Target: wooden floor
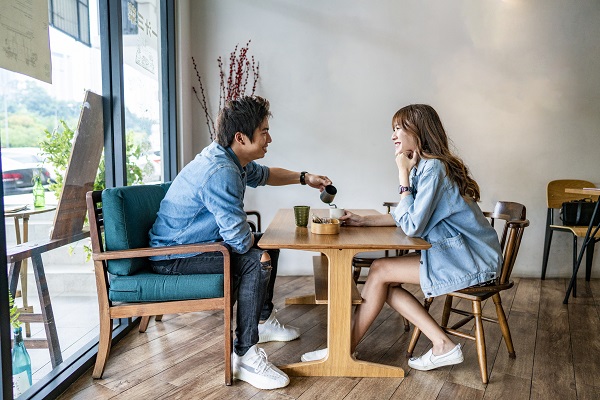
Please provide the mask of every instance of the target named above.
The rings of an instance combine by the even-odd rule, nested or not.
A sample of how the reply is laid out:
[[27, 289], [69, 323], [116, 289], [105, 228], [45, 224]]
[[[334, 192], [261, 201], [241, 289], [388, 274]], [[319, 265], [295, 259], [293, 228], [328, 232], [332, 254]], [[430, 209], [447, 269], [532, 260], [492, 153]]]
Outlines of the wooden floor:
[[[292, 377], [289, 387], [271, 391], [261, 391], [244, 382], [236, 381], [230, 388], [224, 385], [221, 328], [222, 313], [200, 313], [164, 316], [162, 323], [152, 322], [146, 333], [132, 332], [113, 349], [103, 379], [93, 381], [90, 370], [62, 395], [61, 399], [354, 399], [548, 399], [600, 399], [600, 279], [587, 284], [581, 280], [578, 285], [578, 297], [565, 306], [562, 302], [567, 283], [565, 279], [551, 280], [519, 279], [515, 287], [502, 296], [517, 355], [515, 360], [509, 358], [497, 324], [484, 323], [490, 380], [488, 386], [481, 383], [474, 343], [462, 341], [465, 360], [462, 364], [427, 372], [408, 369], [405, 353], [411, 332], [405, 334], [400, 316], [386, 306], [358, 348], [359, 358], [403, 367], [407, 373], [406, 378], [370, 378]], [[302, 329], [301, 339], [286, 343], [271, 342], [262, 345], [275, 365], [299, 361], [301, 353], [324, 347], [326, 334], [326, 306], [283, 306], [284, 297], [309, 293], [312, 289], [312, 277], [278, 277], [276, 292], [277, 319]], [[431, 311], [439, 321], [443, 299], [435, 299]], [[420, 354], [428, 349], [429, 342], [422, 335], [414, 354]], [[484, 308], [484, 315], [494, 313], [492, 300]], [[409, 287], [419, 296], [418, 287]]]

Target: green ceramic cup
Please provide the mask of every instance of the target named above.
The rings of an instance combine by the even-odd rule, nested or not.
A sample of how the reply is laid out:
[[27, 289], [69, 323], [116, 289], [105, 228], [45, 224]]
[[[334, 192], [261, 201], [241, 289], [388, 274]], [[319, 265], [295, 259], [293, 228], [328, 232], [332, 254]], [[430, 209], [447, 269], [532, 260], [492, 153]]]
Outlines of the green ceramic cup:
[[310, 206], [294, 206], [294, 213], [296, 226], [301, 227], [307, 227], [309, 218]]

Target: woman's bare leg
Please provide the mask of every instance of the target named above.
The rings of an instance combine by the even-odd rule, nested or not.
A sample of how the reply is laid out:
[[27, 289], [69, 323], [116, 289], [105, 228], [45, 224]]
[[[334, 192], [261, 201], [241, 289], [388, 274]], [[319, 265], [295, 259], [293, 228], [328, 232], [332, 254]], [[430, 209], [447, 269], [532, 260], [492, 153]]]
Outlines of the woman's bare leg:
[[419, 283], [419, 275], [418, 270], [420, 258], [414, 254], [401, 257], [393, 258], [383, 258], [374, 261], [371, 266], [364, 286], [361, 295], [363, 302], [357, 306], [355, 312], [352, 324], [352, 333], [351, 350], [354, 351], [356, 347], [381, 310], [388, 297], [388, 292], [390, 284], [395, 283]]
[[388, 296], [387, 303], [398, 312], [409, 320], [425, 334], [433, 343], [433, 355], [441, 355], [446, 353], [453, 349], [455, 345], [438, 324], [425, 309], [423, 306], [411, 293], [400, 287], [391, 287], [388, 292]]
[[386, 302], [420, 329], [433, 342], [433, 354], [438, 355], [443, 354], [449, 351], [454, 347], [453, 343], [415, 297], [409, 292], [399, 286], [393, 286], [397, 283], [408, 283], [419, 284], [419, 274], [420, 258], [417, 254], [394, 258], [386, 258], [377, 260], [372, 264], [362, 292], [363, 303], [356, 308], [353, 320], [352, 331], [351, 351], [352, 353], [379, 313]]

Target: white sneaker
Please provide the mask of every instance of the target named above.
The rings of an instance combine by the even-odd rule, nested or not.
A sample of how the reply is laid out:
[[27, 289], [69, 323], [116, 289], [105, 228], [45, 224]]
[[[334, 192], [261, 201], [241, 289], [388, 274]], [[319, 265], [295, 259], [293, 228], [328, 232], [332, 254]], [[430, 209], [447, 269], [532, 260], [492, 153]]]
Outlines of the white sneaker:
[[259, 339], [258, 343], [262, 343], [272, 341], [290, 341], [296, 339], [300, 336], [300, 332], [298, 328], [290, 326], [281, 325], [279, 321], [275, 317], [276, 311], [274, 311], [268, 319], [262, 324], [258, 324], [259, 335]]
[[423, 371], [435, 369], [439, 367], [453, 365], [461, 363], [464, 359], [460, 344], [457, 344], [453, 349], [442, 355], [434, 356], [431, 349], [426, 353], [419, 357], [409, 359], [408, 364], [411, 368]]
[[288, 376], [270, 362], [268, 361], [267, 356], [264, 350], [254, 345], [248, 350], [244, 356], [239, 356], [234, 352], [232, 355], [233, 377], [239, 380], [245, 381], [259, 389], [275, 389], [284, 387], [288, 385], [290, 381]]
[[324, 359], [328, 354], [328, 348], [324, 348], [324, 349], [317, 350], [305, 353], [301, 356], [301, 361], [303, 362], [316, 361]]
[[[322, 360], [327, 356], [328, 352], [328, 348], [323, 348], [325, 349], [322, 349], [306, 353], [301, 356], [301, 361], [303, 362], [314, 361]], [[358, 353], [355, 351], [352, 355], [355, 359], [358, 358]]]

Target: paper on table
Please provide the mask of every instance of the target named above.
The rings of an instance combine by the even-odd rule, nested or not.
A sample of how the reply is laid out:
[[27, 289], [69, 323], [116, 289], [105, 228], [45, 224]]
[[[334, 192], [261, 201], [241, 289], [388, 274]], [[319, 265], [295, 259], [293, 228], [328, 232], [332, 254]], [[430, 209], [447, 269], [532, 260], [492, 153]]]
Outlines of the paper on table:
[[4, 208], [4, 212], [7, 213], [13, 213], [28, 209], [28, 205], [5, 205]]

